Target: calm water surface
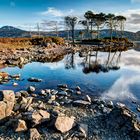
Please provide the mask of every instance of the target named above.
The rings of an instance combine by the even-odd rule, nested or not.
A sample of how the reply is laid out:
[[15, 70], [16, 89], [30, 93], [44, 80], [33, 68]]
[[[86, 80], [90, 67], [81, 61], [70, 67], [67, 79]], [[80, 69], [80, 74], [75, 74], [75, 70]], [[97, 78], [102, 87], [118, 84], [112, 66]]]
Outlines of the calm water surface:
[[[52, 88], [56, 88], [57, 84], [64, 83], [68, 84], [72, 89], [77, 85], [79, 85], [84, 93], [87, 94], [99, 96], [106, 99], [110, 99], [116, 101], [126, 102], [128, 106], [134, 110], [136, 106], [132, 104], [132, 100], [136, 100], [139, 104], [140, 98], [140, 51], [130, 50], [129, 51], [120, 53], [112, 53], [109, 57], [109, 53], [104, 53], [98, 52], [97, 60], [92, 52], [92, 56], [83, 57], [79, 57], [79, 54], [72, 54], [66, 55], [62, 61], [51, 63], [43, 63], [35, 62], [27, 64], [21, 69], [17, 67], [8, 67], [0, 70], [6, 72], [12, 75], [20, 73], [21, 75], [22, 81], [16, 81], [20, 85], [17, 87], [13, 87], [12, 84], [14, 81], [10, 81], [8, 84], [0, 85], [0, 89], [11, 89], [16, 91], [21, 90], [25, 90], [30, 85], [35, 85], [38, 91], [39, 89]], [[31, 83], [26, 80], [31, 77], [34, 77], [43, 79], [43, 81], [39, 83]], [[98, 64], [95, 69], [95, 59]]]

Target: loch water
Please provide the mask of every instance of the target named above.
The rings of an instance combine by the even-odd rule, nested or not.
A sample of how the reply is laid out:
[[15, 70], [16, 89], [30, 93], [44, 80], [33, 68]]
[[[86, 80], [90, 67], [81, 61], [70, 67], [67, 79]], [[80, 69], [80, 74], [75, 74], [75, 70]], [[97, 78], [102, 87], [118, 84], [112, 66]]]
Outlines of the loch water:
[[[71, 88], [75, 88], [76, 86], [80, 86], [84, 94], [88, 94], [92, 96], [98, 96], [104, 99], [109, 100], [117, 101], [126, 103], [130, 108], [136, 111], [136, 105], [131, 102], [135, 101], [140, 105], [140, 51], [132, 49], [125, 52], [116, 52], [112, 53], [102, 52], [93, 52], [83, 53], [67, 54], [64, 59], [58, 62], [45, 63], [35, 62], [29, 63], [25, 65], [21, 68], [17, 67], [7, 67], [0, 70], [1, 71], [7, 72], [11, 75], [17, 74], [21, 74], [21, 81], [15, 81], [13, 80], [7, 83], [0, 86], [0, 90], [8, 89], [16, 91], [25, 90], [31, 85], [35, 86], [37, 90], [50, 88], [52, 89], [56, 89], [58, 84], [67, 84]], [[30, 82], [26, 79], [33, 77], [42, 79], [44, 81], [38, 83]], [[13, 82], [19, 83], [17, 87], [13, 86]]]

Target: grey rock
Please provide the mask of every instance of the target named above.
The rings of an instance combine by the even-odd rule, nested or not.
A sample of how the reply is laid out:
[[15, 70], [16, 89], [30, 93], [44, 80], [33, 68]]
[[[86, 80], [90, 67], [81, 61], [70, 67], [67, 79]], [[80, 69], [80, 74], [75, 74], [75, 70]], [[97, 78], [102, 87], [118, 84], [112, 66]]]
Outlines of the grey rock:
[[86, 124], [81, 123], [77, 126], [80, 126], [78, 127], [80, 132], [82, 132], [85, 138], [87, 137], [88, 133], [88, 125]]
[[42, 82], [42, 79], [40, 79], [32, 77], [33, 78], [28, 78], [28, 81], [31, 82]]
[[91, 103], [87, 101], [81, 100], [80, 100], [73, 101], [73, 104], [76, 105], [90, 105]]
[[67, 96], [69, 94], [67, 92], [63, 91], [59, 92], [58, 91], [58, 95]]
[[27, 90], [30, 92], [34, 92], [36, 90], [35, 87], [31, 86], [29, 86]]
[[57, 86], [60, 88], [66, 88], [69, 87], [65, 84], [58, 84]]
[[78, 85], [76, 88], [77, 91], [80, 91], [81, 89]]
[[57, 90], [51, 90], [51, 94], [55, 95], [59, 93], [58, 92]]

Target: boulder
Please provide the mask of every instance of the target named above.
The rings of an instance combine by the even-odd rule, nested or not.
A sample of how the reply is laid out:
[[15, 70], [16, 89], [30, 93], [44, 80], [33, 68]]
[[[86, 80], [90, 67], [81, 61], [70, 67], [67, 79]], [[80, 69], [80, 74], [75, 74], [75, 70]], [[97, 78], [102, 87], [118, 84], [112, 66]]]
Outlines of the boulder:
[[78, 85], [76, 88], [77, 91], [80, 91], [81, 89]]
[[91, 103], [87, 101], [81, 100], [75, 100], [77, 101], [73, 101], [73, 104], [78, 106], [83, 105], [90, 105]]
[[29, 86], [27, 90], [30, 92], [34, 92], [36, 90], [35, 87], [31, 86]]
[[20, 91], [21, 95], [21, 96], [26, 97], [30, 96], [28, 95], [30, 94], [26, 91]]
[[46, 121], [49, 121], [50, 119], [50, 113], [46, 112], [48, 111], [42, 110], [36, 110], [38, 111], [31, 112], [27, 114], [27, 119], [31, 121], [32, 122], [34, 126]]
[[0, 72], [0, 77], [3, 79], [7, 78], [9, 75], [9, 74], [4, 72]]
[[6, 103], [2, 101], [0, 101], [0, 120], [6, 117], [6, 112], [5, 114], [6, 107]]
[[77, 96], [78, 95], [81, 95], [81, 91], [76, 91]]
[[59, 92], [57, 90], [51, 90], [51, 94], [55, 95]]
[[40, 140], [41, 137], [37, 129], [35, 128], [31, 128], [29, 131], [29, 140]]
[[16, 92], [15, 95], [16, 98], [21, 98], [21, 96], [22, 96], [20, 92]]
[[65, 84], [58, 84], [57, 86], [60, 88], [66, 88], [69, 87]]
[[42, 79], [40, 79], [32, 77], [33, 78], [30, 78], [26, 79], [30, 82], [42, 82]]
[[140, 123], [137, 119], [137, 117], [135, 113], [131, 111], [126, 107], [123, 105], [121, 108], [120, 106], [113, 108], [113, 109], [108, 115], [107, 113], [106, 119], [105, 117], [104, 121], [106, 124], [106, 128], [111, 130], [115, 132], [120, 131], [124, 134], [128, 134], [130, 139], [139, 139], [140, 137]]
[[49, 99], [52, 101], [56, 100], [56, 96], [54, 95], [50, 95]]
[[85, 100], [91, 103], [92, 101], [90, 96], [88, 95], [86, 95], [85, 98]]
[[40, 90], [39, 93], [39, 95], [44, 96], [46, 96], [46, 94], [45, 90]]
[[14, 86], [18, 86], [18, 83], [14, 82], [13, 85]]
[[3, 101], [8, 102], [14, 102], [15, 100], [15, 96], [14, 91], [10, 90], [2, 90], [1, 92], [0, 90], [0, 94], [4, 95], [3, 96]]
[[107, 104], [108, 107], [113, 108], [114, 106], [113, 102], [112, 101], [108, 101]]
[[57, 95], [66, 96], [69, 94], [67, 92], [63, 91], [57, 93], [59, 94]]
[[2, 90], [4, 91], [0, 91], [0, 96], [2, 101], [0, 101], [0, 120], [5, 118], [6, 117], [10, 116], [12, 112], [14, 106], [15, 100], [15, 95], [13, 91], [9, 90]]
[[78, 126], [79, 131], [82, 133], [85, 138], [87, 137], [88, 133], [88, 126], [89, 125], [80, 123]]
[[15, 132], [20, 132], [28, 130], [27, 129], [26, 122], [23, 120], [19, 120], [21, 119], [17, 120], [17, 121], [15, 125]]
[[15, 79], [19, 79], [21, 75], [19, 74], [15, 74], [17, 75], [10, 75], [11, 78]]
[[22, 99], [20, 103], [21, 107], [20, 108], [25, 110], [29, 108], [28, 107], [32, 104], [33, 98], [34, 97], [28, 97], [26, 98], [22, 97]]
[[55, 125], [56, 129], [60, 131], [62, 133], [64, 133], [70, 130], [70, 128], [71, 130], [74, 124], [74, 117], [60, 116], [58, 116], [56, 120]]
[[19, 63], [20, 65], [24, 64], [24, 58], [23, 57], [19, 57]]

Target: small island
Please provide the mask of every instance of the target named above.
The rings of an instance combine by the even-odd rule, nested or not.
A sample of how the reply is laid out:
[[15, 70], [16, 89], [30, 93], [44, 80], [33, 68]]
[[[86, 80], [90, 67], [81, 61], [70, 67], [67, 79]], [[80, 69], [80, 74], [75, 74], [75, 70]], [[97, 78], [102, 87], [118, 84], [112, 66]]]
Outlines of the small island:
[[[134, 18], [138, 15], [131, 9], [128, 14], [133, 13], [128, 16], [124, 13], [120, 12], [116, 13], [113, 9], [112, 13], [104, 12], [96, 12], [86, 9], [83, 13], [78, 15], [71, 10], [66, 13], [65, 9], [61, 11], [49, 6], [47, 11], [36, 13], [41, 17], [48, 15], [47, 20], [42, 20], [28, 29], [13, 27], [15, 26], [4, 26], [0, 28], [0, 139], [5, 140], [93, 140], [140, 140], [140, 122], [139, 118], [140, 108], [139, 84], [140, 78], [140, 65], [139, 60], [140, 56], [139, 45], [139, 32], [126, 31], [125, 29], [130, 22], [135, 21]], [[11, 7], [22, 6], [28, 2], [25, 0], [25, 3], [20, 2], [16, 4], [13, 0], [10, 4]], [[102, 6], [107, 4], [103, 2], [91, 2], [87, 0], [88, 5], [95, 3], [99, 9], [98, 4]], [[32, 9], [39, 7], [31, 0]], [[55, 4], [52, 2], [48, 3], [44, 2], [37, 2], [41, 7], [40, 3], [44, 4]], [[79, 2], [78, 6], [86, 5], [84, 1]], [[119, 4], [115, 0], [112, 4]], [[73, 3], [69, 1], [70, 5]], [[107, 2], [109, 6], [111, 4]]]

